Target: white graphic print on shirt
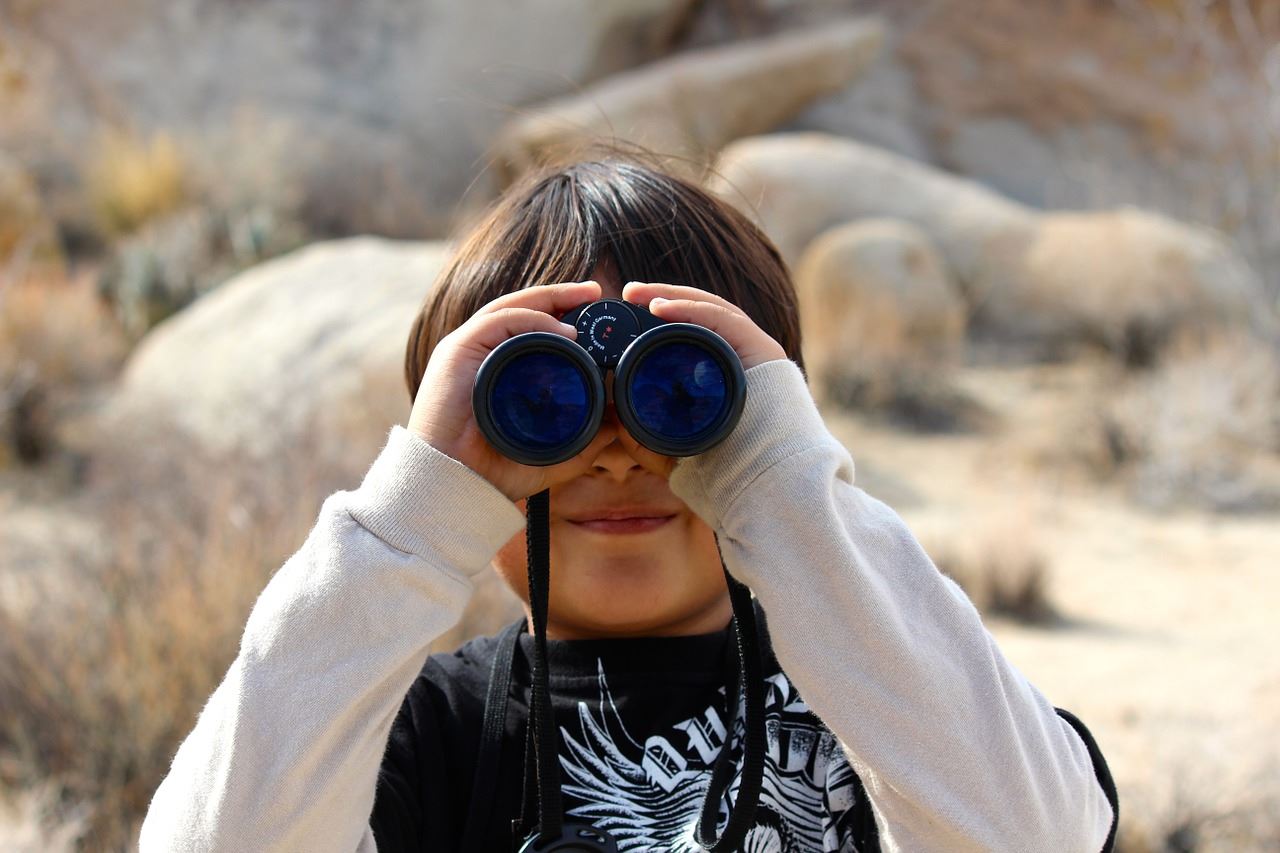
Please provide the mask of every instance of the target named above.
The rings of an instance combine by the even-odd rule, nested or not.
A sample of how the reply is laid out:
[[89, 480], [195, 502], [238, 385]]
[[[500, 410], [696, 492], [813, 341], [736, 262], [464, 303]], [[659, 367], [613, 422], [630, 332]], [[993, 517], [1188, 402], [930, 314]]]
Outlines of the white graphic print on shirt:
[[[578, 702], [578, 733], [562, 726], [564, 791], [571, 805], [567, 814], [606, 830], [617, 840], [620, 851], [664, 850], [694, 853], [701, 850], [693, 835], [712, 766], [725, 738], [725, 724], [717, 707], [675, 725], [669, 734], [650, 736], [642, 746], [634, 740], [622, 723], [610, 693], [602, 663], [599, 667], [600, 700], [595, 710], [586, 702]], [[780, 672], [766, 680], [766, 719], [767, 749], [762, 788], [753, 828], [748, 833], [743, 849], [752, 853], [850, 853], [855, 849], [847, 826], [857, 782], [834, 736], [819, 725], [786, 677]], [[737, 749], [744, 726], [740, 712], [732, 742]], [[721, 828], [728, 814], [728, 803], [721, 803]], [[736, 797], [738, 782], [736, 777], [728, 797]]]

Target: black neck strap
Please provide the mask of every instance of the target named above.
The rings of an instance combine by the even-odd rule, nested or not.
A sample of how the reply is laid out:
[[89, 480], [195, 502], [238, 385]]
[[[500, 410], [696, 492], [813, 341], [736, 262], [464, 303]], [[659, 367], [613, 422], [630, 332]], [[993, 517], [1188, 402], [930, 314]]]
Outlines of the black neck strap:
[[462, 850], [483, 850], [486, 845], [484, 837], [487, 832], [491, 808], [496, 795], [515, 651], [519, 637], [526, 626], [523, 619], [510, 625], [498, 636], [486, 694], [480, 744], [476, 769], [464, 832]]
[[[697, 842], [706, 850], [721, 853], [739, 849], [753, 823], [762, 781], [766, 741], [765, 737], [763, 669], [755, 611], [749, 589], [724, 571], [732, 605], [737, 651], [736, 677], [726, 692], [728, 722], [725, 741], [714, 764], [696, 831]], [[559, 766], [559, 739], [551, 706], [546, 647], [546, 626], [549, 596], [549, 494], [545, 490], [528, 498], [526, 532], [530, 607], [534, 638], [531, 666], [532, 685], [529, 720], [537, 784], [537, 831], [525, 841], [522, 851], [616, 851], [616, 843], [606, 834], [589, 826], [564, 823]], [[514, 623], [500, 635], [488, 686], [477, 769], [467, 820], [464, 849], [481, 849], [495, 795], [515, 650], [523, 623]], [[742, 771], [738, 792], [721, 838], [714, 838], [721, 806], [734, 778], [732, 735], [736, 727], [740, 704], [745, 707]]]

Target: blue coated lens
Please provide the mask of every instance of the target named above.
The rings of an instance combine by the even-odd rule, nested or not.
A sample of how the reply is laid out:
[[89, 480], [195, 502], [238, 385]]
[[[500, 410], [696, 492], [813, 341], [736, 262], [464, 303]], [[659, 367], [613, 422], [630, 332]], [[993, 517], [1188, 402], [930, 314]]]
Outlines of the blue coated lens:
[[493, 386], [491, 394], [491, 410], [495, 426], [514, 444], [537, 450], [555, 448], [568, 444], [585, 428], [591, 411], [588, 381], [580, 368], [563, 356], [547, 352], [536, 352], [514, 358], [503, 367]]
[[637, 366], [631, 377], [631, 401], [640, 424], [657, 435], [676, 440], [691, 439], [715, 424], [725, 411], [728, 404], [728, 392], [725, 374], [718, 360], [702, 347], [683, 342], [675, 342], [655, 347]]

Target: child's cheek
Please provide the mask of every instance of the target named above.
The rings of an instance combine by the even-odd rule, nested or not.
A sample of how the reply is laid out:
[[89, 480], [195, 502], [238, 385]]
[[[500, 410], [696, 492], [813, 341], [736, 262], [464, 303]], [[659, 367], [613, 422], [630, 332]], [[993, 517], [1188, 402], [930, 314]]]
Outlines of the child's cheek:
[[[526, 545], [525, 532], [521, 530], [499, 549], [492, 562], [494, 568], [503, 580], [521, 600], [528, 603], [528, 579], [526, 567]], [[523, 500], [518, 503], [523, 511]]]

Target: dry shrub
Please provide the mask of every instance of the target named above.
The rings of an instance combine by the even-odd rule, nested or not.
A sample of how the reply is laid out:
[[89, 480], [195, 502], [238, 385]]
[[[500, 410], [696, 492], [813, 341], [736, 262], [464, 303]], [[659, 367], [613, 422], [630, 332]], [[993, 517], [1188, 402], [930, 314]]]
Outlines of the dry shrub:
[[980, 402], [954, 384], [954, 371], [946, 366], [922, 359], [890, 356], [877, 358], [862, 358], [846, 366], [830, 370], [820, 390], [823, 401], [885, 419], [895, 426], [921, 433], [946, 433], [979, 431], [988, 428], [994, 417]]
[[180, 207], [171, 206], [155, 210], [111, 246], [97, 284], [132, 340], [137, 340], [151, 328], [239, 272], [255, 264], [297, 248], [313, 238], [300, 216], [304, 200], [300, 180], [291, 165], [301, 142], [279, 124], [255, 116], [252, 112], [242, 111], [214, 132], [180, 138], [184, 188]]
[[1126, 480], [1135, 498], [1147, 506], [1166, 508], [1185, 505], [1221, 511], [1247, 512], [1280, 509], [1280, 346], [1241, 334], [1233, 336], [1186, 336], [1178, 340], [1163, 365], [1149, 373], [1136, 376], [1103, 413], [1099, 422], [1112, 469]]
[[[80, 849], [106, 850], [127, 848], [170, 761], [234, 658], [251, 607], [273, 573], [302, 545], [325, 498], [338, 489], [356, 489], [387, 435], [386, 411], [356, 399], [328, 422], [267, 460], [207, 454], [196, 437], [182, 433], [160, 414], [136, 414], [137, 422], [94, 433], [85, 492], [74, 509], [97, 520], [104, 536], [100, 548], [70, 554], [71, 564], [46, 566], [36, 575], [4, 578], [14, 594], [0, 603], [0, 788], [51, 790], [40, 817], [48, 825], [83, 824]], [[507, 622], [520, 610], [503, 584], [489, 577], [455, 630], [432, 647], [440, 651]], [[361, 383], [367, 389], [377, 382], [400, 383], [399, 376], [381, 375]], [[33, 603], [18, 612], [4, 608], [20, 601]]]
[[7, 276], [9, 267], [15, 264], [20, 265], [30, 258], [48, 260], [55, 256], [52, 221], [48, 215], [35, 180], [20, 163], [0, 149], [0, 280]]
[[28, 464], [42, 460], [54, 445], [54, 434], [59, 411], [87, 387], [115, 375], [123, 361], [126, 347], [119, 329], [99, 301], [88, 277], [73, 279], [27, 277], [0, 288], [0, 470], [13, 458]]
[[949, 541], [932, 543], [926, 550], [940, 571], [952, 578], [984, 615], [1005, 617], [1029, 624], [1053, 624], [1059, 620], [1059, 614], [1050, 597], [1048, 559], [1031, 538], [1029, 522], [1019, 516], [989, 519]]
[[57, 792], [53, 786], [47, 784], [19, 792], [10, 801], [0, 797], [0, 849], [10, 853], [68, 853], [75, 849], [77, 838], [84, 833], [87, 810], [82, 809], [65, 814], [55, 827], [44, 825], [41, 816], [58, 810], [56, 806]]
[[146, 136], [126, 131], [108, 131], [102, 135], [88, 165], [87, 187], [90, 201], [105, 231], [113, 235], [128, 234], [144, 224], [176, 210], [187, 200], [191, 189], [188, 165], [174, 138], [169, 133], [159, 132]]
[[1276, 783], [1275, 766], [1267, 767], [1267, 778], [1260, 777], [1238, 800], [1228, 805], [1213, 805], [1220, 797], [1219, 792], [1186, 780], [1200, 778], [1199, 774], [1178, 777], [1171, 800], [1160, 806], [1151, 806], [1140, 797], [1126, 807], [1125, 792], [1121, 792], [1122, 816], [1117, 836], [1116, 853], [1229, 853], [1280, 849], [1280, 791]]
[[109, 476], [84, 499], [80, 509], [99, 518], [104, 535], [100, 554], [10, 580], [27, 591], [10, 599], [37, 602], [20, 613], [0, 607], [0, 784], [20, 788], [52, 784], [59, 809], [42, 817], [52, 825], [63, 822], [65, 809], [88, 809], [81, 849], [122, 849], [128, 845], [174, 753], [234, 657], [249, 610], [272, 573], [300, 546], [335, 478], [310, 466], [311, 450], [302, 443], [267, 474], [262, 467], [203, 457], [188, 436], [143, 426], [114, 440], [133, 453], [98, 462], [97, 473]]

